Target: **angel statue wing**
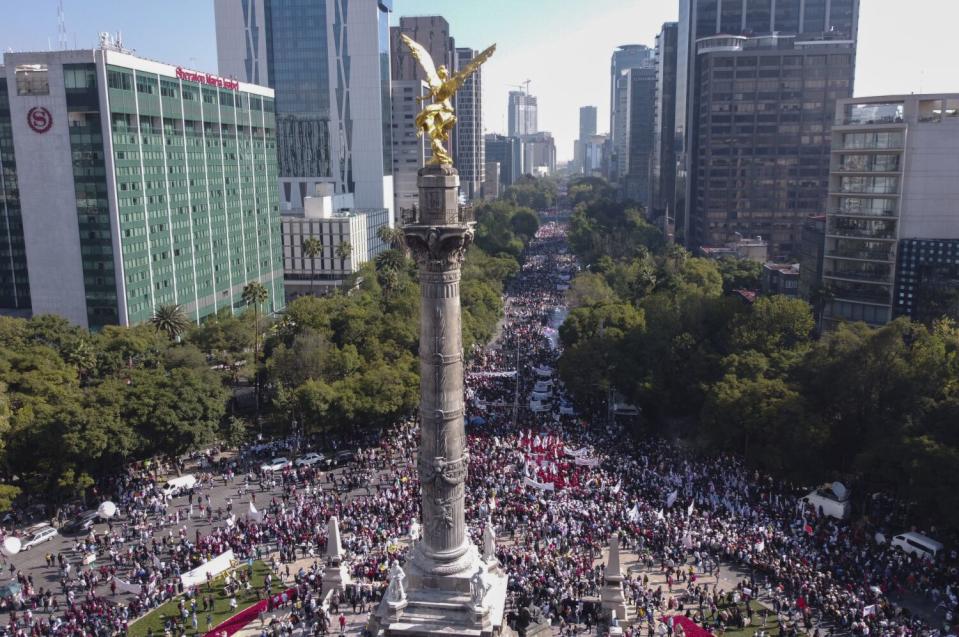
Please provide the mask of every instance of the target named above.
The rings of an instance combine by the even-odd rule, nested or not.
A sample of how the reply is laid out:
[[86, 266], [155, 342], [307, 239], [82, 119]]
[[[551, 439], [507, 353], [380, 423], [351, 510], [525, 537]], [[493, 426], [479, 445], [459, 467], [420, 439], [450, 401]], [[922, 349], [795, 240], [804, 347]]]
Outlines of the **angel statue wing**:
[[413, 58], [419, 63], [427, 77], [427, 82], [432, 90], [438, 90], [443, 84], [437, 74], [434, 63], [428, 51], [421, 45], [405, 34], [401, 34], [401, 38], [408, 48]]
[[496, 49], [496, 45], [493, 44], [476, 56], [459, 72], [454, 75], [451, 80], [457, 88], [473, 73], [492, 56]]

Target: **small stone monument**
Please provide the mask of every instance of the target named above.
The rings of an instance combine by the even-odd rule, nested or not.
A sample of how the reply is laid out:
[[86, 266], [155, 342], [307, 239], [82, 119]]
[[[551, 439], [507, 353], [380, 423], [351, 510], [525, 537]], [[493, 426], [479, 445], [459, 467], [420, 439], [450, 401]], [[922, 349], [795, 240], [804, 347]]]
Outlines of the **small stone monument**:
[[[627, 620], [627, 607], [622, 584], [624, 579], [620, 565], [619, 546], [619, 536], [615, 532], [610, 538], [606, 570], [604, 571], [605, 583], [601, 591], [601, 603], [603, 608], [609, 610], [614, 619]], [[615, 620], [611, 625], [616, 625]]]
[[328, 523], [328, 533], [326, 557], [326, 565], [323, 576], [323, 594], [332, 589], [337, 589], [342, 593], [346, 592], [346, 587], [351, 581], [344, 559], [344, 552], [341, 543], [337, 517], [332, 515]]

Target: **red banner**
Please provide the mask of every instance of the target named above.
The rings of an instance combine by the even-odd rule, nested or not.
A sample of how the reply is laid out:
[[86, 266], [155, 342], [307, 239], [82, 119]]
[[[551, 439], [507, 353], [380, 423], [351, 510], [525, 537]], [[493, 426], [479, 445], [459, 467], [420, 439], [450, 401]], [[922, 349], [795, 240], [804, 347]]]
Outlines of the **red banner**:
[[295, 601], [297, 594], [295, 588], [290, 588], [283, 592], [273, 595], [269, 599], [260, 601], [222, 622], [205, 635], [205, 637], [222, 637], [224, 634], [228, 636], [237, 632], [253, 621], [258, 618], [260, 612], [271, 608], [275, 608], [286, 602]]

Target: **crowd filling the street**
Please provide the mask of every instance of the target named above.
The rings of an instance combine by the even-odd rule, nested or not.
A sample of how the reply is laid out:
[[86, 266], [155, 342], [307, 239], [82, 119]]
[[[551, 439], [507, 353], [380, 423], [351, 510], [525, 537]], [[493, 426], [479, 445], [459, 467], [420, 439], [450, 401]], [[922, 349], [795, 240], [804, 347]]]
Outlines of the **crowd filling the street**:
[[[496, 556], [509, 576], [508, 617], [514, 627], [529, 606], [549, 621], [554, 633], [576, 634], [605, 622], [600, 596], [610, 537], [617, 533], [625, 564], [623, 591], [630, 612], [612, 623], [628, 637], [689, 633], [687, 620], [715, 633], [749, 628], [763, 634], [943, 635], [950, 630], [957, 594], [956, 553], [946, 549], [932, 559], [895, 548], [888, 539], [900, 532], [883, 497], [869, 498], [869, 518], [840, 519], [798, 499], [794, 487], [747, 468], [734, 456], [700, 457], [678, 442], [632, 435], [641, 416], [578, 412], [565, 393], [555, 367], [560, 351], [558, 329], [566, 313], [565, 289], [580, 267], [566, 244], [564, 224], [554, 221], [542, 225], [525, 252], [521, 271], [506, 284], [504, 317], [493, 342], [472, 352], [466, 375], [466, 426], [470, 460], [466, 499], [469, 530], [478, 546], [487, 520], [496, 531]], [[309, 451], [298, 437], [252, 444], [234, 453], [211, 450], [184, 460], [182, 467], [133, 466], [97, 491], [98, 498], [116, 504], [116, 515], [91, 516], [91, 522], [7, 556], [0, 594], [7, 617], [2, 634], [21, 637], [124, 635], [136, 631], [137, 620], [161, 606], [169, 609], [156, 632], [172, 636], [212, 632], [221, 616], [213, 596], [226, 600], [231, 614], [262, 598], [269, 604], [245, 629], [264, 635], [357, 633], [383, 594], [393, 562], [402, 562], [419, 533], [418, 428], [412, 418], [379, 433], [362, 432], [329, 436], [314, 463], [270, 462], [274, 457], [296, 459]], [[351, 581], [343, 592], [326, 595], [324, 576], [328, 521], [337, 517]], [[183, 575], [230, 550], [235, 563], [223, 576], [185, 585]], [[24, 547], [35, 533], [6, 522], [4, 539], [18, 535]], [[177, 472], [196, 477], [179, 488], [162, 487]]]

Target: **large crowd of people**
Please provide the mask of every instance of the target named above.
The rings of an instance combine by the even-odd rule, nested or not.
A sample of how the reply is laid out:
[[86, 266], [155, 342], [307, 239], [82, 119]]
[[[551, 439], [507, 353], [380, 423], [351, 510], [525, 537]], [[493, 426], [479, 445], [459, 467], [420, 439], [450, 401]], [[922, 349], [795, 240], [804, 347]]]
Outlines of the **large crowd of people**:
[[[504, 319], [495, 342], [474, 352], [467, 373], [467, 430], [470, 455], [466, 520], [477, 543], [485, 520], [491, 519], [498, 535], [497, 556], [508, 574], [512, 610], [532, 604], [564, 631], [595, 624], [601, 617], [597, 602], [603, 582], [603, 550], [614, 532], [641, 567], [628, 573], [623, 587], [635, 619], [626, 636], [674, 630], [664, 617], [679, 613], [711, 629], [733, 628], [754, 615], [749, 600], [758, 598], [782, 622], [780, 630], [867, 635], [941, 635], [955, 605], [957, 574], [954, 552], [930, 563], [873, 541], [885, 519], [850, 524], [798, 505], [791, 487], [749, 470], [735, 457], [696, 458], [674, 443], [629, 436], [621, 423], [601, 415], [574, 413], [554, 370], [559, 353], [556, 329], [565, 314], [564, 288], [578, 266], [566, 246], [563, 226], [554, 222], [543, 225], [526, 251], [521, 271], [507, 284]], [[378, 436], [329, 440], [329, 448], [354, 450], [353, 459], [335, 474], [317, 466], [260, 472], [260, 446], [209, 464], [196, 487], [183, 497], [165, 498], [150, 472], [131, 470], [106, 489], [121, 511], [117, 518], [76, 540], [73, 552], [47, 555], [47, 567], [57, 569], [59, 586], [37, 585], [31, 572], [17, 570], [17, 557], [9, 558], [9, 575], [20, 584], [20, 595], [6, 598], [9, 616], [4, 633], [23, 637], [125, 634], [131, 621], [172, 598], [203, 599], [203, 592], [181, 585], [181, 574], [230, 549], [241, 565], [233, 585], [267, 597], [284, 585], [296, 587], [303, 620], [315, 634], [337, 628], [321, 606], [322, 568], [329, 517], [338, 518], [353, 585], [331, 610], [369, 611], [382, 594], [391, 561], [404, 559], [419, 520], [416, 423], [409, 419]], [[185, 616], [168, 626], [170, 634], [201, 632], [203, 609], [181, 603]], [[703, 584], [703, 576], [718, 574], [721, 565], [740, 567], [748, 576], [724, 586]], [[252, 562], [268, 561], [281, 580], [252, 581]], [[235, 490], [226, 504], [215, 504], [208, 495], [212, 486]], [[910, 598], [936, 611], [919, 614], [891, 601]], [[666, 576], [667, 588], [650, 582], [649, 572]], [[313, 567], [288, 570], [298, 560], [314, 561]], [[205, 520], [202, 531], [186, 524]]]

